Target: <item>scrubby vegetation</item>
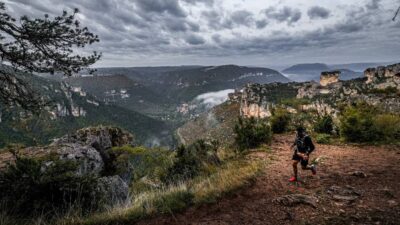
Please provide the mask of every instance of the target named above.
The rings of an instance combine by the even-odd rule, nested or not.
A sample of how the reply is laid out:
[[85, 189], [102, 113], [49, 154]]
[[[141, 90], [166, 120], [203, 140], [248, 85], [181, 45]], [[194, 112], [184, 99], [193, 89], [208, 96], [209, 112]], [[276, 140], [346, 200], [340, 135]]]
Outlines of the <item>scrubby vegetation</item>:
[[319, 117], [317, 121], [314, 125], [314, 131], [318, 133], [325, 134], [332, 134], [334, 127], [333, 119], [332, 118], [330, 115], [324, 115], [326, 116]]
[[289, 113], [286, 109], [280, 108], [278, 108], [273, 111], [273, 115], [270, 120], [270, 122], [273, 133], [283, 133], [288, 131], [290, 123], [291, 123], [291, 117]]
[[400, 115], [382, 112], [377, 108], [372, 106], [365, 103], [358, 103], [354, 105], [346, 107], [340, 118], [340, 134], [342, 138], [346, 141], [351, 142], [375, 142], [394, 141], [399, 140], [400, 136]]
[[387, 95], [400, 94], [396, 87], [392, 86], [388, 86], [390, 87], [387, 87], [383, 89], [379, 89], [375, 88], [368, 91], [370, 92], [367, 93], [376, 94]]
[[283, 99], [279, 102], [283, 105], [289, 106], [298, 110], [300, 110], [302, 105], [306, 105], [311, 103], [311, 100], [309, 99], [303, 98], [299, 98], [293, 97], [295, 98], [289, 98]]
[[268, 124], [268, 120], [258, 119], [252, 117], [250, 118], [239, 118], [234, 130], [236, 135], [235, 142], [239, 151], [242, 152], [247, 149], [255, 148], [265, 143], [269, 143], [271, 141], [272, 135], [271, 127]]
[[200, 140], [187, 147], [181, 145], [177, 150], [175, 157], [173, 166], [168, 169], [166, 174], [161, 179], [166, 183], [178, 183], [185, 180], [193, 178], [201, 173], [206, 173], [208, 168], [219, 165], [220, 161], [219, 157], [217, 156], [218, 144], [214, 142], [212, 143], [208, 143], [203, 140]]
[[242, 157], [238, 158], [226, 158], [225, 155], [234, 155], [220, 152], [219, 142], [200, 140], [189, 146], [181, 146], [174, 151], [156, 148], [152, 149], [141, 147], [124, 146], [111, 148], [107, 153], [109, 158], [103, 174], [109, 176], [119, 175], [123, 180], [129, 181], [131, 200], [125, 205], [117, 206], [113, 208], [105, 208], [101, 196], [97, 194], [97, 183], [98, 177], [77, 175], [77, 164], [71, 161], [51, 160], [57, 163], [50, 164], [44, 170], [42, 160], [49, 161], [48, 157], [37, 159], [19, 158], [14, 165], [9, 166], [7, 170], [0, 172], [0, 186], [2, 206], [0, 212], [3, 218], [0, 224], [117, 224], [125, 222], [133, 222], [146, 217], [158, 214], [167, 214], [185, 209], [190, 206], [213, 202], [221, 196], [241, 187], [254, 177], [263, 164], [257, 161], [248, 161]]
[[79, 175], [76, 173], [77, 163], [70, 161], [55, 161], [44, 168], [40, 159], [23, 158], [18, 157], [15, 164], [9, 166], [5, 172], [0, 173], [0, 200], [3, 208], [8, 210], [21, 216], [31, 216], [46, 212], [46, 216], [56, 213], [66, 212], [70, 207], [78, 207], [82, 209], [84, 214], [90, 211], [100, 209], [102, 205], [102, 196], [96, 191], [97, 181], [96, 177], [89, 175]]
[[331, 140], [331, 136], [327, 134], [317, 134], [315, 140], [316, 138], [316, 142], [320, 144], [329, 144]]

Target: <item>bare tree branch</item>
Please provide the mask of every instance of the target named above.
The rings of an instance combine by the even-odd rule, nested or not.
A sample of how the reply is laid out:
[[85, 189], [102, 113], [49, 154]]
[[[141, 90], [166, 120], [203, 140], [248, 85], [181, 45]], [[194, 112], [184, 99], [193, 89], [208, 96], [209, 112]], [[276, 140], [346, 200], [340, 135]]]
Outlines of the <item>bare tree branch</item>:
[[400, 9], [400, 7], [399, 7], [394, 16], [392, 20], [395, 21], [396, 18], [399, 13]]

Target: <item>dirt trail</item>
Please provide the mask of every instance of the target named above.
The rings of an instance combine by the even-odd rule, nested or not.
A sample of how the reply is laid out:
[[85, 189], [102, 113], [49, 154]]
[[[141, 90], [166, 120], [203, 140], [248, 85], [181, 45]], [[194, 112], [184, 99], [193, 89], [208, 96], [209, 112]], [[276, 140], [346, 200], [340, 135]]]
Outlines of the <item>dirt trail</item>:
[[[289, 183], [288, 179], [291, 174], [291, 153], [289, 149], [291, 136], [283, 135], [274, 138], [271, 153], [258, 153], [253, 157], [261, 157], [270, 161], [263, 175], [259, 177], [253, 185], [222, 199], [215, 204], [202, 206], [197, 208], [191, 208], [182, 213], [171, 216], [165, 216], [143, 221], [139, 224], [207, 224], [211, 225], [220, 224], [341, 224], [400, 224], [400, 149], [395, 147], [355, 146], [343, 146], [317, 145], [316, 151], [311, 158], [322, 156], [326, 157], [324, 163], [318, 167], [318, 172], [317, 176], [312, 176], [309, 171], [300, 171], [301, 181], [296, 184]], [[317, 197], [316, 209], [309, 205], [301, 204], [290, 206], [285, 206], [273, 200], [277, 198], [293, 194], [299, 194]], [[327, 192], [334, 186], [341, 188], [351, 187], [359, 194], [353, 199], [343, 199]], [[363, 173], [352, 174], [358, 171]]]

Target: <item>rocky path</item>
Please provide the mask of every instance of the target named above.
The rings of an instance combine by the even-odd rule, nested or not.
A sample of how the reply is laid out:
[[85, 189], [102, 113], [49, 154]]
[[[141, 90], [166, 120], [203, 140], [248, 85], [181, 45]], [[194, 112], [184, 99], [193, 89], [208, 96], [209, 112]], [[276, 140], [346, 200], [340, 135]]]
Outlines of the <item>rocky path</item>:
[[273, 138], [272, 151], [253, 154], [253, 157], [262, 157], [268, 164], [263, 175], [259, 177], [253, 185], [225, 198], [214, 204], [189, 209], [183, 213], [143, 221], [139, 224], [207, 224], [211, 225], [222, 224], [338, 224], [400, 224], [400, 147], [348, 146], [317, 145], [316, 151], [312, 158], [319, 156], [325, 157], [324, 163], [319, 166], [318, 175], [312, 176], [308, 171], [304, 172], [300, 170], [301, 181], [295, 184], [289, 183], [288, 179], [291, 174], [291, 153], [289, 147], [292, 136], [283, 135]]

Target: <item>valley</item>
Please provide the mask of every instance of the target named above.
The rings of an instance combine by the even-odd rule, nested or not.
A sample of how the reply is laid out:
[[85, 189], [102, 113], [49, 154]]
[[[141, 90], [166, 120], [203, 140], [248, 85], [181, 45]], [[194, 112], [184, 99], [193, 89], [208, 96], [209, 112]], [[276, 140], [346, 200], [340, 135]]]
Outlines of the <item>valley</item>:
[[393, 0], [328, 1], [306, 0], [287, 1], [237, 0], [90, 0], [0, 0], [0, 225], [182, 225], [315, 225], [399, 225], [400, 221], [400, 66], [399, 58], [400, 14], [399, 3]]

